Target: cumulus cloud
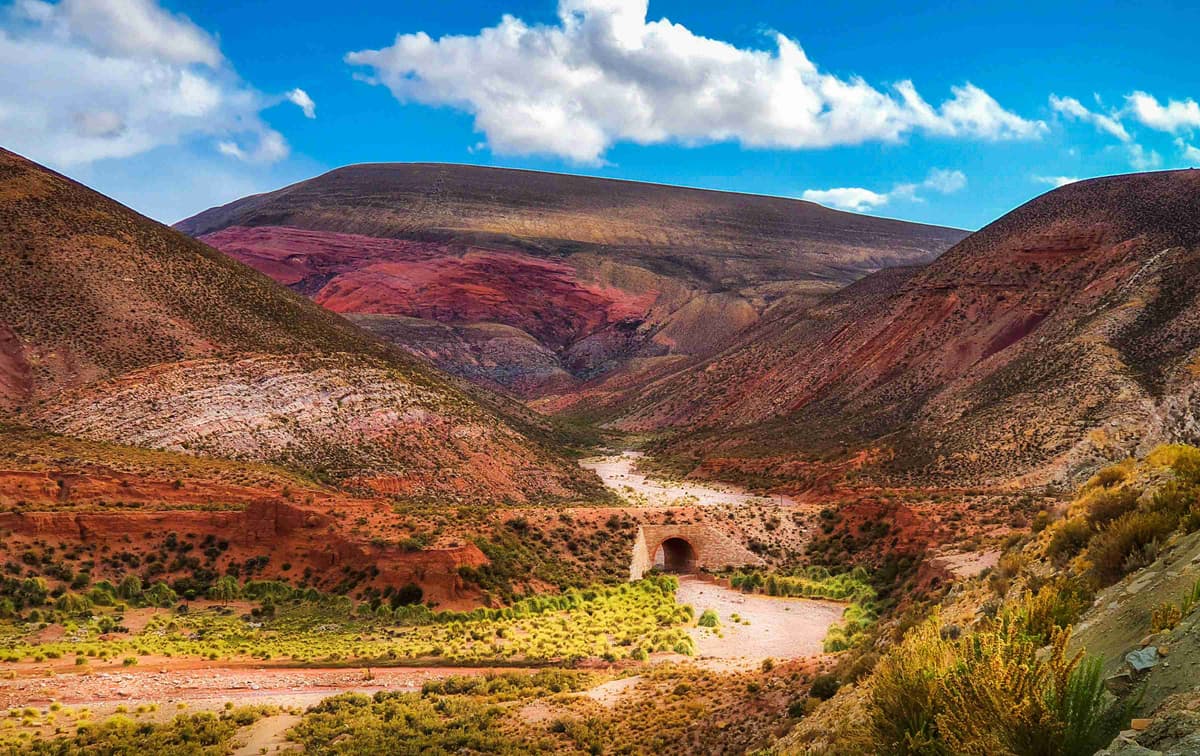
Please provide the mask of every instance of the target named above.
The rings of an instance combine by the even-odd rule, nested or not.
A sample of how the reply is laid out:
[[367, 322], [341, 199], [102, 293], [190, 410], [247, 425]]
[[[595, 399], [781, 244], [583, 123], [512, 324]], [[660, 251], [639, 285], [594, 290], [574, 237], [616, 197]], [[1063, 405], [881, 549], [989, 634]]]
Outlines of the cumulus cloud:
[[897, 200], [919, 202], [923, 201], [917, 193], [921, 190], [927, 190], [942, 194], [950, 194], [963, 190], [967, 184], [967, 177], [961, 170], [932, 169], [923, 182], [897, 184], [890, 191], [882, 193], [859, 187], [842, 187], [819, 190], [811, 189], [803, 192], [802, 199], [840, 209], [861, 212], [879, 208]]
[[832, 207], [859, 212], [873, 209], [885, 205], [892, 199], [888, 193], [878, 193], [864, 188], [852, 187], [844, 187], [821, 190], [806, 190], [801, 197], [805, 200]]
[[290, 102], [299, 107], [307, 119], [315, 119], [316, 115], [316, 105], [309, 95], [303, 89], [295, 88], [286, 93], [285, 98]]
[[1050, 99], [1050, 105], [1053, 110], [1071, 119], [1078, 120], [1092, 124], [1100, 131], [1105, 132], [1123, 142], [1131, 142], [1131, 136], [1121, 122], [1119, 114], [1115, 113], [1108, 115], [1092, 111], [1085, 106], [1077, 99], [1070, 97], [1061, 97], [1051, 94]]
[[470, 113], [493, 151], [511, 154], [553, 154], [580, 162], [599, 162], [613, 142], [699, 144], [734, 140], [748, 147], [814, 148], [870, 142], [897, 142], [912, 133], [990, 140], [1037, 138], [1046, 126], [1006, 110], [984, 90], [969, 83], [951, 89], [951, 97], [934, 107], [907, 80], [882, 90], [857, 77], [843, 78], [821, 71], [793, 39], [774, 34], [774, 50], [752, 50], [698, 35], [670, 20], [647, 21], [648, 0], [560, 0], [556, 25], [530, 25], [510, 15], [475, 35], [432, 37], [423, 32], [398, 35], [390, 47], [348, 53], [345, 60], [370, 71], [359, 78], [388, 87], [400, 101], [453, 107]]
[[1173, 133], [1192, 130], [1200, 126], [1200, 105], [1194, 100], [1170, 100], [1164, 105], [1155, 97], [1143, 91], [1137, 91], [1127, 96], [1128, 109], [1139, 122], [1148, 127], [1161, 131]]
[[225, 154], [247, 160], [272, 161], [288, 155], [286, 140], [258, 117], [268, 101], [236, 76], [213, 36], [183, 16], [166, 11], [153, 0], [62, 0], [56, 4], [39, 0], [21, 0], [0, 11], [0, 70], [4, 71], [4, 87], [0, 91], [0, 139], [7, 147], [60, 167], [74, 167], [109, 158], [125, 158], [198, 138]]

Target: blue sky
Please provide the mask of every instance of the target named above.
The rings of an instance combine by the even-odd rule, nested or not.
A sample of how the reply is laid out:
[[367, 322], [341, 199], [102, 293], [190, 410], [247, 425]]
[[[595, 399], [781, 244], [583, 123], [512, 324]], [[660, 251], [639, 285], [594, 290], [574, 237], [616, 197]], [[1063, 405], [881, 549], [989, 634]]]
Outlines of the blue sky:
[[1136, 170], [1200, 166], [1200, 89], [1189, 34], [1200, 25], [1200, 10], [1185, 3], [933, 2], [916, 9], [892, 2], [741, 2], [598, 0], [467, 2], [288, 2], [222, 3], [176, 0], [19, 0], [0, 5], [0, 144], [42, 161], [167, 223], [246, 193], [266, 191], [350, 162], [442, 161], [541, 169], [797, 197], [882, 215], [975, 229], [1063, 180]]

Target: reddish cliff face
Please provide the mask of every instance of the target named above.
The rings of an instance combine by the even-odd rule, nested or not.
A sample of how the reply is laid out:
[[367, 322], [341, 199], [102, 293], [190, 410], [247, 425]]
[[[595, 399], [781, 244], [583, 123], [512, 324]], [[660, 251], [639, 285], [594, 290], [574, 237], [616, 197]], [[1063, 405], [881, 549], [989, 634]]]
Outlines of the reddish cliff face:
[[1196, 407], [1194, 366], [1200, 341], [1200, 220], [1200, 173], [1188, 171], [1099, 179], [1068, 186], [1037, 199], [968, 238], [923, 270], [889, 271], [872, 276], [817, 305], [779, 309], [747, 332], [739, 345], [697, 367], [661, 380], [625, 408], [620, 424], [629, 429], [693, 428], [670, 445], [670, 454], [689, 465], [713, 455], [761, 457], [779, 453], [828, 459], [865, 445], [881, 444], [885, 450], [873, 471], [892, 480], [999, 480], [1036, 471], [1056, 472], [1110, 455], [1123, 456], [1147, 438], [1183, 438], [1197, 430], [1188, 424], [1186, 407]]
[[7, 533], [5, 549], [12, 556], [31, 542], [52, 543], [66, 549], [97, 546], [116, 547], [140, 556], [155, 551], [167, 533], [185, 534], [188, 539], [199, 543], [210, 537], [229, 544], [218, 561], [217, 568], [263, 556], [270, 557], [259, 576], [292, 581], [309, 570], [326, 589], [331, 587], [349, 571], [372, 575], [365, 585], [399, 586], [414, 582], [422, 587], [427, 598], [441, 603], [473, 602], [479, 590], [466, 587], [459, 576], [459, 567], [479, 567], [488, 561], [474, 544], [414, 551], [353, 536], [343, 523], [373, 515], [388, 505], [381, 503], [341, 504], [336, 512], [269, 499], [259, 499], [238, 510], [208, 511], [189, 510], [0, 512], [0, 529]]
[[660, 292], [651, 290], [637, 294], [614, 287], [581, 281], [574, 267], [514, 252], [276, 227], [232, 227], [201, 237], [204, 241], [308, 295], [320, 304], [338, 313], [400, 315], [454, 324], [496, 322], [517, 328], [558, 350], [617, 323], [644, 320]]
[[847, 214], [799, 201], [521, 171], [417, 164], [352, 166], [266, 195], [247, 198], [179, 223], [179, 227], [338, 312], [360, 316], [358, 322], [450, 372], [554, 406], [572, 404], [571, 394], [606, 377], [641, 371], [660, 356], [705, 357], [729, 345], [772, 302], [788, 294], [827, 292], [881, 267], [928, 260], [963, 236], [963, 232]]

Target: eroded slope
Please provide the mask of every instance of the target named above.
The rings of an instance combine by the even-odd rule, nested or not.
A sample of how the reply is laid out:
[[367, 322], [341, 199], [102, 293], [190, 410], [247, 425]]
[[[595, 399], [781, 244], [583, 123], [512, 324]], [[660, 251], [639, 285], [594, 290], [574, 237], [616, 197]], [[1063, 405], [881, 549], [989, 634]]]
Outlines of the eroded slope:
[[873, 449], [877, 461], [862, 473], [895, 481], [1001, 481], [1028, 473], [1049, 473], [1128, 452], [1139, 444], [1196, 437], [1197, 348], [1200, 344], [1200, 173], [1181, 171], [1097, 179], [1064, 187], [1029, 203], [974, 234], [921, 271], [879, 273], [820, 305], [783, 310], [745, 334], [741, 344], [699, 366], [665, 378], [626, 408], [619, 425], [632, 430], [688, 429], [664, 448], [682, 468], [725, 460], [733, 469], [784, 468], [788, 461], [835, 457], [854, 449]]
[[600, 486], [552, 447], [552, 425], [526, 410], [465, 387], [229, 257], [11, 153], [0, 151], [0, 364], [0, 408], [7, 416], [47, 429], [97, 439], [263, 461], [280, 461], [341, 482], [362, 484], [412, 496], [444, 496], [493, 501], [577, 498], [597, 494]]
[[[624, 370], [639, 370], [638, 360], [670, 356], [707, 356], [726, 346], [772, 302], [790, 293], [825, 293], [881, 268], [931, 259], [965, 234], [959, 231], [836, 212], [809, 202], [525, 171], [431, 164], [354, 165], [268, 194], [249, 197], [181, 222], [178, 226], [338, 312], [373, 316], [364, 324], [455, 373], [527, 397], [568, 396], [575, 386]], [[518, 341], [497, 330], [472, 332], [473, 348], [461, 349], [458, 333], [447, 333], [450, 343], [440, 349], [428, 341], [440, 332], [426, 324], [417, 334], [412, 317], [456, 328], [494, 324], [517, 330], [530, 338]], [[424, 341], [413, 350], [410, 336]]]

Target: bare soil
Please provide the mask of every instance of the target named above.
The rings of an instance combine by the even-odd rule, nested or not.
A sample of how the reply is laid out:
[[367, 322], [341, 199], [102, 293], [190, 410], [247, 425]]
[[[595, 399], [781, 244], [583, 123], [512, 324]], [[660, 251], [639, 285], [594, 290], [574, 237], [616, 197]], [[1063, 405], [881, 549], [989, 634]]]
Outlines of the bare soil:
[[641, 452], [627, 450], [619, 454], [583, 460], [580, 466], [597, 473], [607, 486], [632, 503], [650, 506], [690, 506], [792, 504], [796, 503], [787, 496], [764, 497], [753, 494], [735, 486], [707, 484], [690, 481], [671, 481], [647, 476], [637, 470], [637, 463], [645, 455]]
[[823, 641], [830, 626], [840, 620], [847, 605], [838, 602], [746, 594], [701, 578], [687, 576], [681, 578], [676, 601], [692, 605], [698, 617], [706, 608], [717, 612], [721, 624], [715, 629], [696, 627], [691, 630], [701, 662], [719, 669], [743, 669], [758, 666], [765, 658], [782, 660], [823, 654]]

